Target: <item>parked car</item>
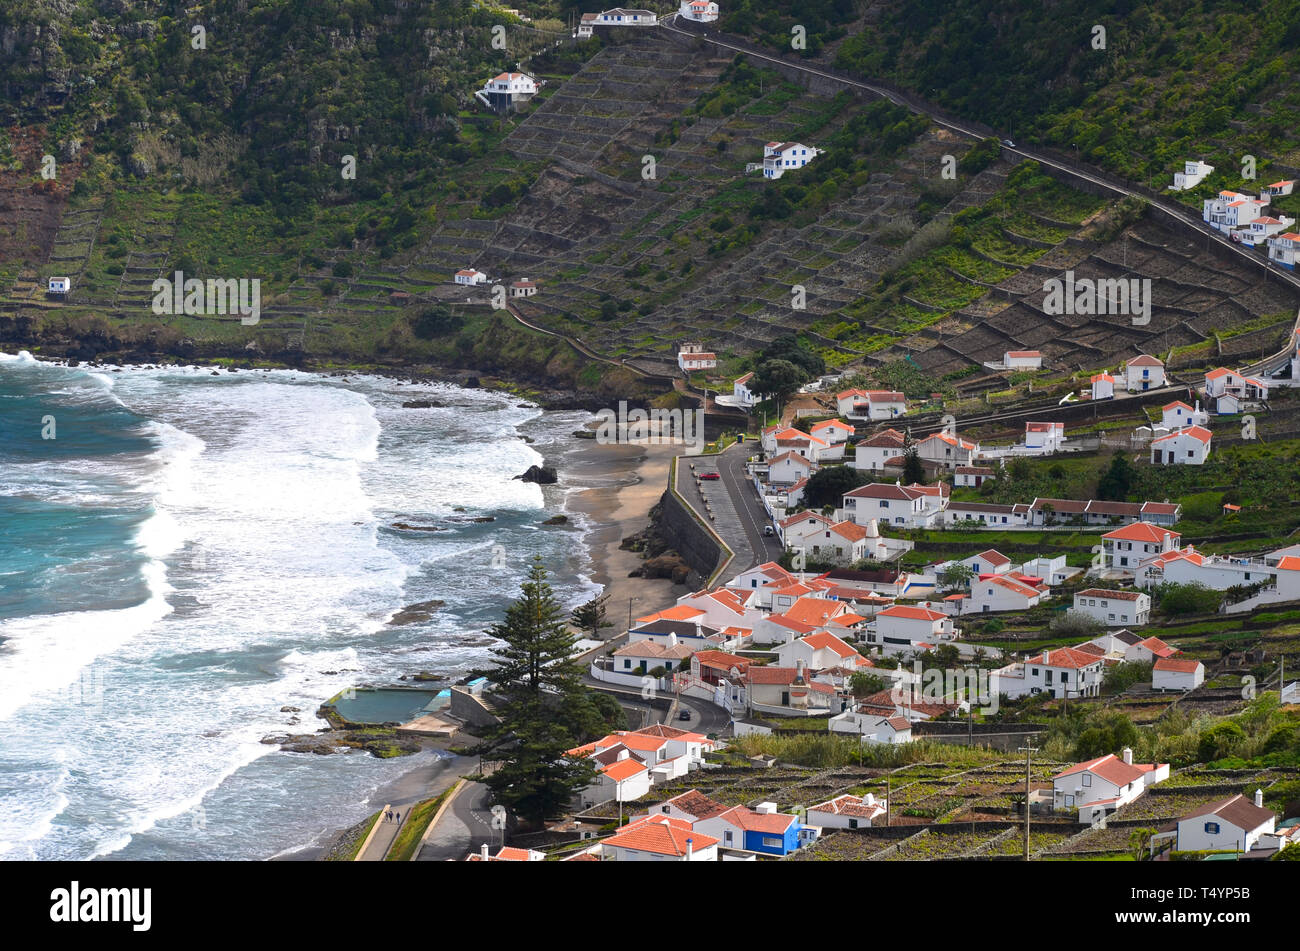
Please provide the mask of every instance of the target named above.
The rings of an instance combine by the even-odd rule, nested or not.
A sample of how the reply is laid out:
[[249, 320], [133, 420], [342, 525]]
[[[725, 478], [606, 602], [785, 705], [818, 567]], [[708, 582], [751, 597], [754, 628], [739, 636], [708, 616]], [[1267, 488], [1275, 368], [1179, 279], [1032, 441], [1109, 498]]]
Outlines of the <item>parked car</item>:
[[679, 712], [678, 717], [678, 721], [689, 721], [691, 718], [691, 714], [689, 710], [684, 709]]
[[703, 473], [698, 477], [702, 480], [716, 480], [720, 479], [720, 474], [715, 471], [713, 472], [707, 472]]
[[1008, 148], [1014, 149], [1016, 147], [1014, 142], [1009, 139], [1003, 139], [1001, 142], [1002, 145]]
[[762, 533], [766, 536], [774, 536], [774, 531], [773, 526], [769, 525], [765, 525]]

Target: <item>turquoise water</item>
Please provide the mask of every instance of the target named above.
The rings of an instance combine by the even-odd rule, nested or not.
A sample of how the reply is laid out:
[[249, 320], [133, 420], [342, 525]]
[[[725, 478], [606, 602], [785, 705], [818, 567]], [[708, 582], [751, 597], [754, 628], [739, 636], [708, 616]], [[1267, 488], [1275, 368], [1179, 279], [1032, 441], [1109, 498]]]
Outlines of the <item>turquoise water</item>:
[[[314, 713], [321, 703], [350, 686], [386, 684], [424, 669], [455, 678], [491, 660], [485, 632], [512, 599], [534, 553], [546, 559], [559, 597], [571, 606], [592, 595], [580, 532], [540, 529], [540, 521], [563, 508], [567, 487], [529, 485], [511, 478], [544, 458], [562, 465], [584, 413], [546, 413], [504, 395], [367, 378], [336, 379], [294, 372], [213, 374], [209, 369], [76, 370], [0, 354], [0, 858], [267, 858], [318, 842], [372, 812], [374, 790], [417, 764], [414, 758], [382, 761], [359, 753], [322, 756], [283, 753], [262, 738], [322, 728]], [[389, 619], [406, 606], [434, 599], [446, 602], [426, 622], [394, 627]], [[448, 405], [412, 411], [401, 403], [432, 397]], [[397, 522], [440, 527], [435, 533], [397, 530]], [[41, 439], [44, 418], [53, 416], [56, 439]]]
[[367, 723], [406, 722], [423, 712], [433, 704], [440, 692], [436, 690], [398, 689], [357, 690], [352, 697], [340, 697], [334, 705], [341, 716], [354, 723]]

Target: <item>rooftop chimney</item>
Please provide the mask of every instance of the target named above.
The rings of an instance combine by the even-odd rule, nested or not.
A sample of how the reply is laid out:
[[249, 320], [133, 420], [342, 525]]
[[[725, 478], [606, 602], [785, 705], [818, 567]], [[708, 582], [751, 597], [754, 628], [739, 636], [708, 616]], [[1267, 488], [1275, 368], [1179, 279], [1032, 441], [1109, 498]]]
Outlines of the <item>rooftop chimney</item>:
[[1254, 794], [1254, 804], [1258, 807], [1263, 808], [1263, 797], [1261, 788], [1257, 788]]
[[[677, 646], [677, 638], [675, 633], [670, 632], [668, 636], [668, 646], [673, 647]], [[698, 629], [698, 623], [697, 626]]]
[[489, 848], [488, 844], [484, 843], [481, 847], [480, 852], [481, 859], [485, 861], [489, 859]]
[[688, 861], [692, 860], [693, 850], [693, 839], [689, 837], [686, 840], [686, 851], [685, 860]]
[[1125, 764], [1132, 765], [1133, 757], [1133, 752], [1131, 748], [1126, 747], [1122, 749], [1122, 759]]
[[755, 813], [768, 815], [777, 813], [777, 803], [768, 801], [758, 803], [755, 809]]

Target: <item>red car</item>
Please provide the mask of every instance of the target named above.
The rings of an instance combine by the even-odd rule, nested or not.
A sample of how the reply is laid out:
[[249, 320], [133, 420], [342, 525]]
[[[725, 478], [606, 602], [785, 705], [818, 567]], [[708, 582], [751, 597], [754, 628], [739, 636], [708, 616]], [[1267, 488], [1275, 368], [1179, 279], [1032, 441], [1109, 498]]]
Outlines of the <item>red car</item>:
[[720, 479], [720, 474], [715, 471], [713, 472], [707, 472], [703, 473], [698, 477], [702, 480], [716, 480]]

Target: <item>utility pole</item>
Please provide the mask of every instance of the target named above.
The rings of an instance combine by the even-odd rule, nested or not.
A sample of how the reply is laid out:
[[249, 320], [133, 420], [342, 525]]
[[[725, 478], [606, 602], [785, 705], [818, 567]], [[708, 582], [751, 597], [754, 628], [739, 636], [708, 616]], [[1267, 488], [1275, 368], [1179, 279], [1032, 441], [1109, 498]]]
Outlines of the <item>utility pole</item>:
[[1026, 746], [1017, 750], [1026, 754], [1025, 791], [1024, 803], [1025, 817], [1023, 851], [1023, 859], [1028, 863], [1030, 856], [1029, 844], [1030, 830], [1030, 785], [1031, 753], [1038, 751], [1038, 748]]

